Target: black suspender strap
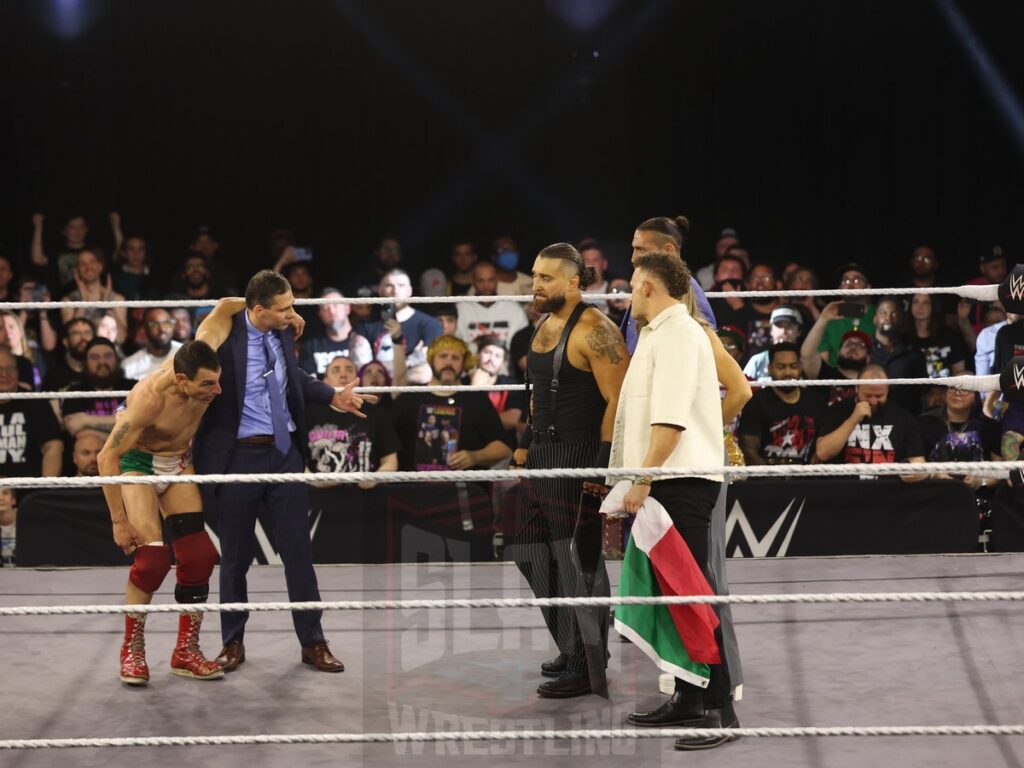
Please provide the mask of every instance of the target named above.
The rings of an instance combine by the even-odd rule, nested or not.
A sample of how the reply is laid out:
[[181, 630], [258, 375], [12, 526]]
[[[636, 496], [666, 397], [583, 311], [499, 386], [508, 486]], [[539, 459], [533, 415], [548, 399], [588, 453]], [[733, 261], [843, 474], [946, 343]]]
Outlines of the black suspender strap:
[[551, 385], [550, 384], [551, 398], [550, 406], [551, 412], [551, 422], [548, 427], [547, 432], [552, 443], [558, 440], [555, 424], [559, 394], [559, 376], [564, 358], [568, 340], [572, 330], [585, 310], [591, 305], [581, 301], [574, 309], [566, 323], [558, 343], [554, 349]]

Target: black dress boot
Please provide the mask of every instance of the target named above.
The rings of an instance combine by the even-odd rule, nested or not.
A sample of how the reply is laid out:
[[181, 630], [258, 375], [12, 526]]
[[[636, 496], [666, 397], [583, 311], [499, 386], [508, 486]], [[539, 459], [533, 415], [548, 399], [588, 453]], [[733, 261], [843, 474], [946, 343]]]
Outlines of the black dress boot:
[[557, 677], [563, 673], [567, 668], [567, 657], [563, 654], [559, 653], [555, 658], [541, 663], [541, 674], [546, 677]]
[[592, 693], [589, 675], [588, 671], [576, 672], [566, 670], [556, 678], [540, 685], [537, 690], [539, 696], [547, 698], [567, 698], [585, 695]]
[[685, 692], [675, 691], [671, 697], [656, 709], [646, 712], [635, 712], [628, 715], [626, 719], [631, 725], [643, 727], [656, 727], [685, 726], [694, 725], [701, 722], [705, 716], [702, 693], [696, 692]]
[[[722, 709], [708, 709], [706, 715], [696, 727], [701, 728], [727, 729], [740, 727], [733, 705], [730, 701]], [[711, 749], [739, 739], [739, 736], [729, 735], [709, 735], [704, 737], [699, 736], [679, 739], [675, 742], [674, 749], [684, 751], [690, 751]]]

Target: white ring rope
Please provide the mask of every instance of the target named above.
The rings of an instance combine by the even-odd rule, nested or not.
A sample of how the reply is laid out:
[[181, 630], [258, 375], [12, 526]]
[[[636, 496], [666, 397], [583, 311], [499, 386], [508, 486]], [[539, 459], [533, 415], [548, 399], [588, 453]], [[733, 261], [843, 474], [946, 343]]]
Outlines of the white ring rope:
[[975, 725], [945, 725], [780, 727], [599, 729], [561, 730], [518, 730], [303, 734], [248, 734], [232, 735], [43, 739], [0, 739], [0, 750], [126, 747], [277, 745], [314, 744], [424, 743], [429, 742], [518, 741], [561, 740], [699, 738], [718, 736], [769, 738], [810, 737], [957, 736], [1024, 736], [1024, 725], [979, 724]]
[[[935, 378], [896, 378], [884, 380], [884, 384], [902, 386], [925, 386], [936, 385], [976, 392], [998, 391], [1000, 387], [999, 374], [982, 375], [960, 375]], [[354, 391], [361, 394], [405, 393], [424, 393], [526, 391], [526, 384], [495, 384], [491, 385], [412, 385], [356, 387]], [[36, 392], [18, 391], [0, 395], [0, 400], [18, 400], [110, 398], [122, 398], [128, 396], [129, 390], [61, 391]], [[750, 382], [752, 387], [845, 387], [858, 385], [858, 379], [787, 379], [783, 380], [763, 380]]]
[[279, 601], [248, 603], [147, 604], [143, 605], [111, 604], [0, 606], [0, 616], [50, 616], [116, 614], [148, 614], [204, 612], [208, 613], [352, 610], [358, 611], [379, 610], [578, 607], [587, 606], [707, 604], [715, 605], [826, 604], [992, 602], [1018, 602], [1024, 600], [1024, 591], [978, 591], [974, 592], [920, 592], [802, 593], [747, 595], [684, 595], [524, 598], [489, 598], [287, 602]]
[[[996, 391], [1000, 389], [999, 375], [991, 374], [986, 376], [962, 375], [934, 378], [898, 378], [873, 381], [889, 385], [943, 386], [976, 392]], [[526, 391], [526, 384], [496, 384], [492, 385], [415, 385], [356, 387], [354, 391], [361, 394], [405, 393], [424, 393]], [[35, 392], [21, 391], [0, 394], [0, 400], [16, 400], [122, 398], [128, 396], [129, 390], [62, 391]], [[858, 379], [789, 379], [785, 380], [763, 380], [750, 382], [752, 387], [845, 387], [858, 385]]]
[[265, 483], [348, 484], [372, 481], [377, 483], [460, 482], [485, 482], [530, 479], [565, 479], [630, 478], [639, 475], [681, 477], [725, 475], [736, 478], [757, 477], [783, 477], [896, 476], [918, 474], [981, 475], [1005, 478], [1011, 470], [1024, 469], [1024, 461], [981, 461], [873, 464], [837, 464], [680, 467], [574, 468], [499, 470], [445, 470], [377, 472], [297, 473], [146, 475], [87, 477], [12, 477], [0, 479], [0, 488], [30, 488], [93, 487], [111, 485]]
[[[998, 285], [965, 285], [946, 287], [914, 288], [825, 289], [759, 291], [705, 292], [706, 298], [793, 298], [816, 297], [873, 296], [924, 294], [955, 295], [974, 300], [988, 302], [998, 300]], [[488, 296], [457, 296], [415, 296], [402, 298], [390, 297], [340, 297], [296, 299], [295, 304], [299, 306], [311, 306], [340, 303], [353, 305], [422, 304], [489, 303], [502, 302], [533, 303], [533, 295], [504, 295]], [[165, 308], [169, 306], [187, 308], [214, 307], [217, 300], [197, 300], [169, 298], [164, 300], [76, 301], [58, 301], [0, 302], [0, 309], [23, 310], [106, 308]], [[583, 293], [585, 300], [629, 300], [630, 293]]]

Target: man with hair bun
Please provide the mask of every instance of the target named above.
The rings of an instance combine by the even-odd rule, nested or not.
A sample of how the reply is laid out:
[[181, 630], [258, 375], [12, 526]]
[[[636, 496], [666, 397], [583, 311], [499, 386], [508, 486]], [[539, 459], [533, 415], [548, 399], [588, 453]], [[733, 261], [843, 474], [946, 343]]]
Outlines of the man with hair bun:
[[[541, 250], [533, 265], [533, 292], [535, 309], [545, 314], [536, 328], [527, 353], [531, 421], [515, 455], [515, 464], [529, 468], [566, 468], [607, 466], [615, 411], [629, 359], [621, 334], [602, 312], [584, 302], [580, 292], [593, 280], [593, 268], [586, 267], [577, 249], [566, 243], [556, 243]], [[577, 573], [570, 554], [584, 481], [575, 479], [540, 479], [529, 483], [520, 514], [520, 529], [505, 552], [514, 560], [537, 597], [568, 597], [577, 595]], [[555, 678], [538, 686], [538, 696], [564, 699], [592, 693], [591, 672], [603, 678], [607, 641], [608, 608], [596, 610], [601, 640], [600, 659], [590, 661], [602, 664], [602, 670], [591, 670], [576, 613], [572, 608], [546, 608], [541, 611], [560, 654], [541, 666], [541, 675]], [[599, 551], [580, 552], [580, 562], [596, 562], [593, 596], [610, 595], [607, 574]]]
[[[632, 262], [635, 266], [637, 259], [646, 253], [657, 251], [673, 255], [682, 260], [682, 250], [689, 235], [690, 225], [689, 221], [684, 215], [673, 218], [665, 217], [656, 217], [645, 220], [636, 228], [632, 240]], [[691, 275], [690, 282], [690, 290], [703, 317], [713, 329], [717, 324], [714, 313], [703, 291]], [[636, 348], [638, 330], [631, 309], [627, 309], [625, 316], [620, 326], [631, 354]]]

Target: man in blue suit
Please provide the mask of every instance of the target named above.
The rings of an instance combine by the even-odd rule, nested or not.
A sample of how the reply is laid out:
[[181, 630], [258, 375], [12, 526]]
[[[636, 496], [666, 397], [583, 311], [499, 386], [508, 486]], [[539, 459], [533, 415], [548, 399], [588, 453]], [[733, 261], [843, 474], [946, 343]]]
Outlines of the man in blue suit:
[[[307, 400], [358, 414], [363, 400], [374, 401], [370, 396], [361, 397], [352, 391], [355, 381], [340, 392], [308, 375], [297, 366], [294, 327], [303, 325], [296, 318], [293, 295], [285, 277], [265, 269], [249, 280], [244, 299], [224, 302], [204, 323], [205, 336], [218, 351], [222, 371], [221, 384], [223, 391], [207, 411], [196, 434], [193, 449], [194, 464], [199, 474], [304, 472], [307, 447], [300, 436], [305, 434], [305, 404]], [[262, 507], [284, 565], [290, 601], [320, 601], [309, 534], [307, 485], [303, 484], [218, 484], [215, 494], [221, 550], [220, 595], [223, 602], [247, 602], [246, 574], [255, 554], [255, 522]], [[324, 672], [342, 672], [345, 666], [332, 655], [322, 632], [320, 611], [295, 611], [292, 619], [302, 648], [301, 660]], [[216, 661], [231, 672], [246, 660], [243, 638], [248, 613], [227, 612], [220, 614], [224, 647]]]

